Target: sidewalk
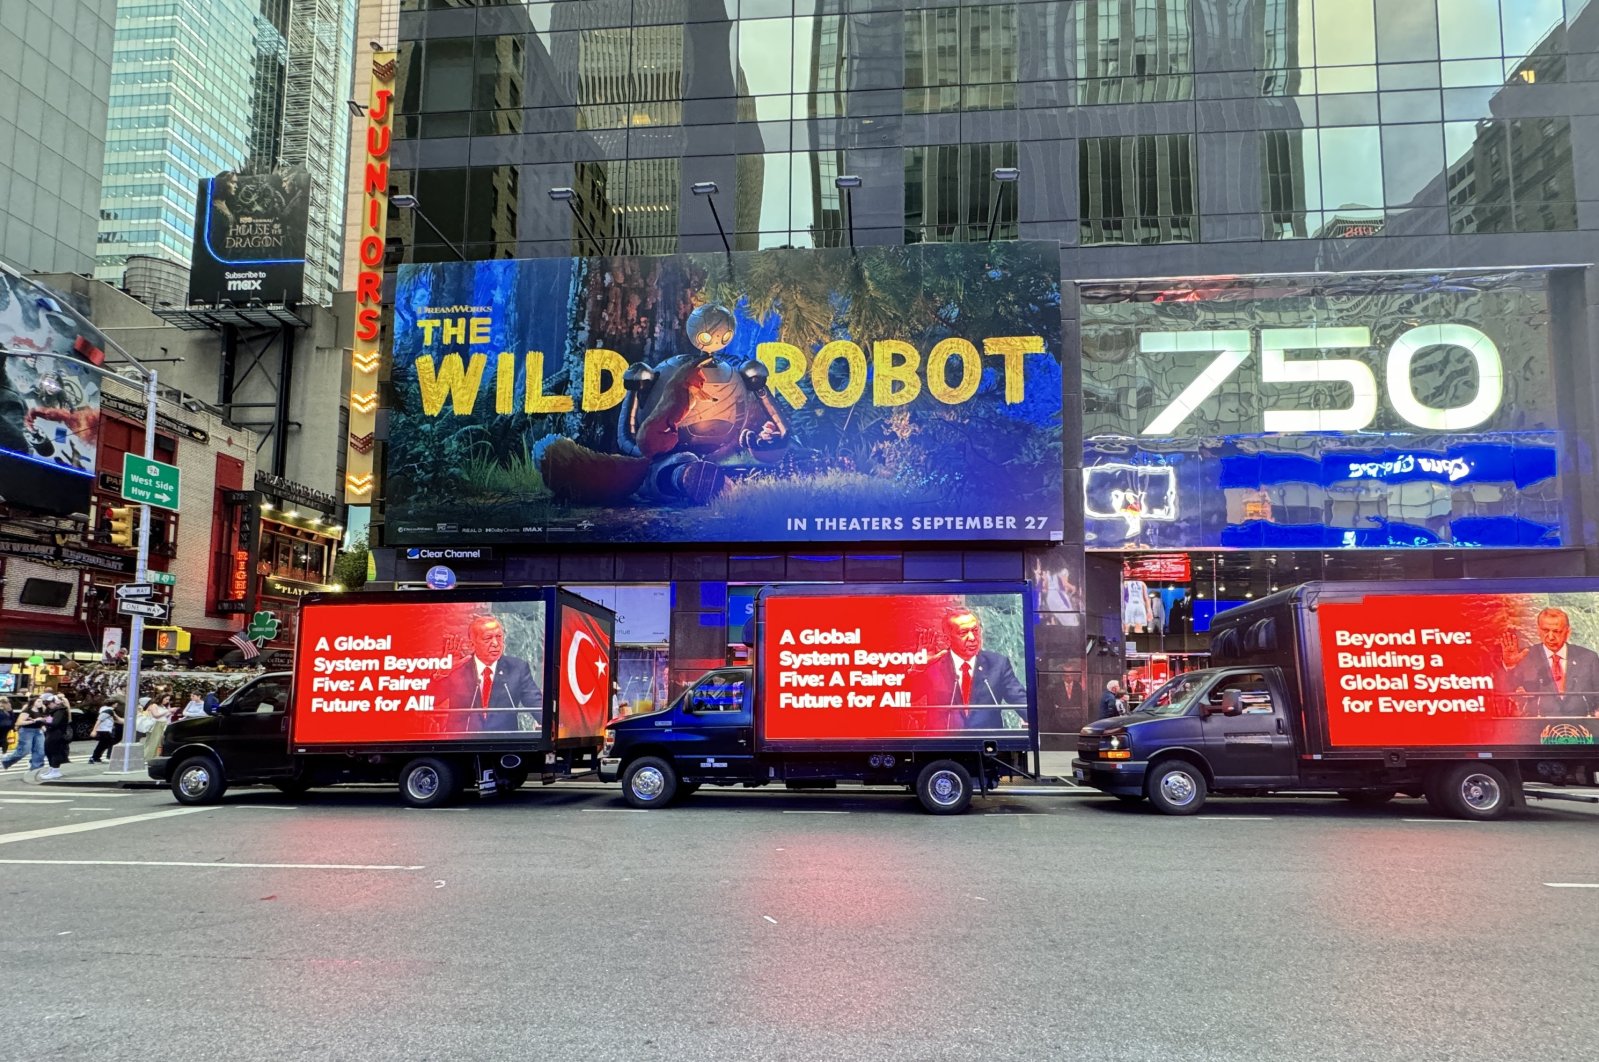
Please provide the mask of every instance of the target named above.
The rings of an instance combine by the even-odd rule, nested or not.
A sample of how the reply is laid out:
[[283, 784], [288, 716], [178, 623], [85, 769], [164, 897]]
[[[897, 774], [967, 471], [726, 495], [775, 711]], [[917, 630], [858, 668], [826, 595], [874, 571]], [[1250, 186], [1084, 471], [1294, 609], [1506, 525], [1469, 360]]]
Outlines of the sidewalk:
[[0, 771], [0, 786], [21, 784], [63, 787], [161, 789], [165, 784], [150, 778], [147, 774], [110, 774], [107, 764], [87, 764], [85, 755], [61, 766], [63, 778], [41, 782], [36, 775], [40, 772], [28, 769], [26, 761], [20, 761], [7, 770]]

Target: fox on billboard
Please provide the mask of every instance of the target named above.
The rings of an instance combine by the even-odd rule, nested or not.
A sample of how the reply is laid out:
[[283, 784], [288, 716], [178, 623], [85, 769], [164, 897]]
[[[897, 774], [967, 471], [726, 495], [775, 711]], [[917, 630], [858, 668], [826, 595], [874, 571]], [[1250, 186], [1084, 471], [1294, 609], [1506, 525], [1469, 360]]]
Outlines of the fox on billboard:
[[762, 598], [761, 663], [764, 743], [797, 745], [860, 740], [897, 741], [956, 737], [1026, 737], [1032, 718], [1030, 631], [1023, 592], [768, 594]]
[[189, 300], [217, 306], [247, 305], [253, 300], [266, 303], [295, 303], [302, 299], [311, 179], [305, 167], [284, 167], [268, 172], [225, 171], [201, 180], [197, 196]]
[[1358, 601], [1323, 601], [1318, 609], [1330, 744], [1337, 747], [1486, 746], [1594, 744], [1599, 722], [1599, 595], [1588, 593], [1514, 594], [1370, 595]]
[[94, 482], [100, 428], [101, 394], [97, 374], [90, 368], [102, 364], [108, 340], [60, 295], [0, 265], [0, 500], [12, 505], [57, 515], [86, 512]]
[[1063, 515], [1062, 434], [1063, 387], [1058, 251], [1052, 243], [1009, 243], [578, 259], [510, 260], [401, 266], [395, 300], [393, 382], [385, 472], [389, 539], [399, 545], [481, 541], [662, 542], [1060, 539]]

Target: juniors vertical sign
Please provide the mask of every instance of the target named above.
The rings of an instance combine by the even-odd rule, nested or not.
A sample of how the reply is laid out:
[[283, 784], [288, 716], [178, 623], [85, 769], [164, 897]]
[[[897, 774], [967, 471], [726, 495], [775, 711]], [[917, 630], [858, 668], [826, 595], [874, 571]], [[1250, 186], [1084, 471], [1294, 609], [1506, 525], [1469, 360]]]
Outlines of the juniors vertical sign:
[[1356, 747], [1560, 745], [1593, 743], [1599, 712], [1599, 654], [1589, 647], [1599, 641], [1599, 594], [1559, 594], [1382, 595], [1351, 602], [1326, 602], [1318, 608], [1330, 745]]
[[762, 658], [763, 737], [766, 741], [803, 743], [848, 740], [897, 740], [994, 734], [1020, 736], [1028, 727], [1031, 686], [1023, 595], [998, 593], [948, 594], [769, 595], [765, 600]]
[[347, 441], [345, 503], [365, 505], [372, 501], [378, 371], [380, 363], [379, 342], [381, 330], [382, 286], [389, 193], [389, 162], [392, 138], [393, 85], [397, 68], [397, 52], [381, 51], [373, 54], [372, 78], [363, 148], [365, 164], [360, 203], [359, 268], [356, 277], [356, 318], [352, 346], [352, 366]]

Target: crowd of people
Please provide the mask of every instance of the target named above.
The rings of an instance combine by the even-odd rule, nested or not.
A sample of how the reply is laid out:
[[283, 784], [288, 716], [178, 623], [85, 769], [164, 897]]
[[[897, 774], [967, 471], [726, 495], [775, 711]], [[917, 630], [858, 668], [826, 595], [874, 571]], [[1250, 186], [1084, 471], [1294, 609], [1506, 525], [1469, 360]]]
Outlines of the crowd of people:
[[[40, 770], [39, 779], [44, 781], [62, 778], [61, 765], [70, 762], [70, 744], [74, 737], [75, 717], [81, 714], [63, 691], [46, 690], [31, 698], [0, 698], [0, 769], [8, 770], [26, 758], [29, 770]], [[215, 714], [219, 703], [219, 690], [192, 691], [184, 705], [175, 705], [175, 694], [163, 687], [150, 696], [139, 698], [134, 726], [147, 758], [156, 754], [168, 723]], [[95, 708], [95, 717], [89, 733], [96, 741], [88, 762], [93, 765], [108, 761], [113, 747], [124, 739], [126, 720], [122, 701], [109, 698]]]

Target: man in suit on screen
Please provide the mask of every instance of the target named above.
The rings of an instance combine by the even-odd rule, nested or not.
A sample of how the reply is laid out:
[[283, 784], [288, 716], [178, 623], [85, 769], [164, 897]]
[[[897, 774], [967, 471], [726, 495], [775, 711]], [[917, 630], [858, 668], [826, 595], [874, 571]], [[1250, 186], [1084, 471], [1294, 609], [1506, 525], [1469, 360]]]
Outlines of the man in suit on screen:
[[[942, 623], [949, 647], [935, 656], [918, 676], [919, 701], [935, 711], [928, 712], [929, 721], [938, 719], [937, 709], [944, 708], [943, 728], [959, 730], [969, 728], [1002, 729], [1025, 717], [1028, 693], [1009, 659], [1003, 654], [983, 648], [983, 632], [980, 619], [971, 609], [959, 608], [946, 613]], [[1011, 710], [1009, 721], [1003, 709]]]
[[450, 710], [450, 731], [457, 733], [499, 733], [520, 731], [519, 714], [532, 713], [530, 731], [542, 730], [542, 694], [528, 661], [505, 654], [506, 632], [499, 620], [491, 616], [479, 616], [472, 619], [469, 629], [472, 654], [451, 672], [444, 683], [443, 692]]
[[1503, 647], [1509, 687], [1519, 714], [1544, 717], [1592, 716], [1599, 713], [1599, 655], [1592, 650], [1570, 642], [1570, 620], [1565, 610], [1550, 607], [1541, 611], [1536, 618], [1538, 644], [1528, 649], [1520, 649], [1513, 634], [1507, 634]]

